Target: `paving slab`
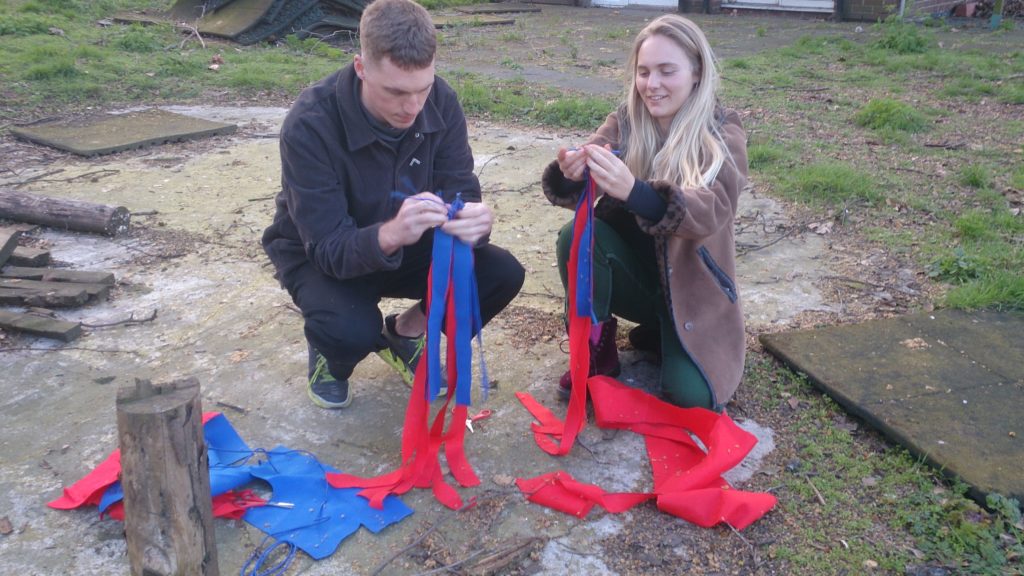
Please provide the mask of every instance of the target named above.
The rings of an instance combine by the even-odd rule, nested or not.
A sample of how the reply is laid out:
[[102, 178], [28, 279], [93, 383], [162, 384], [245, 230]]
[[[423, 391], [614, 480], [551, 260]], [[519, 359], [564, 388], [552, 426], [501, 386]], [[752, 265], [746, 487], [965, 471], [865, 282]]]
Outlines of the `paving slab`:
[[853, 413], [946, 473], [960, 478], [970, 485], [972, 495], [980, 500], [992, 492], [1019, 499], [1024, 498], [1024, 425], [1019, 412], [1024, 403], [1024, 313], [1013, 312], [941, 310], [863, 323], [765, 335], [760, 338], [766, 348], [793, 368], [806, 374], [812, 383]]
[[28, 140], [84, 156], [107, 154], [158, 144], [232, 133], [238, 128], [233, 124], [227, 124], [179, 114], [154, 108], [120, 114], [108, 114], [36, 124], [31, 126], [10, 128], [13, 134]]

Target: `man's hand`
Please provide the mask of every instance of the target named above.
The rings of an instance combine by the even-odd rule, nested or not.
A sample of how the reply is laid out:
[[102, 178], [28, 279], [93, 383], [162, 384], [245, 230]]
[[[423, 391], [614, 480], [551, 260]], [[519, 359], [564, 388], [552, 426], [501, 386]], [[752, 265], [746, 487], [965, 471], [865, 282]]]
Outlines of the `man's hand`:
[[447, 222], [447, 208], [441, 198], [430, 192], [423, 192], [405, 199], [394, 218], [386, 222], [378, 230], [378, 241], [383, 252], [387, 255], [395, 254], [401, 247], [416, 243], [425, 231], [439, 226]]
[[475, 246], [478, 241], [488, 235], [491, 231], [494, 219], [492, 210], [486, 205], [480, 202], [467, 202], [464, 206], [456, 215], [454, 219], [448, 221], [441, 226], [442, 230], [471, 246]]
[[565, 178], [569, 180], [579, 182], [583, 180], [584, 170], [587, 164], [587, 154], [585, 150], [581, 149], [567, 149], [563, 147], [559, 149], [557, 156], [558, 165]]
[[600, 191], [623, 202], [627, 200], [635, 182], [635, 178], [626, 165], [610, 150], [610, 146], [587, 145], [585, 149], [587, 153], [587, 165], [590, 170], [590, 175], [594, 180]]

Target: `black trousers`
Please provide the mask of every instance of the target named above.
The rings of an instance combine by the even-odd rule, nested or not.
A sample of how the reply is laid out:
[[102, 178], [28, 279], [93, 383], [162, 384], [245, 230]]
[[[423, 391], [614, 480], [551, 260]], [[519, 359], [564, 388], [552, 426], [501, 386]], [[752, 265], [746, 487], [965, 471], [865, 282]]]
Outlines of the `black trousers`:
[[[396, 270], [376, 272], [362, 277], [342, 280], [327, 276], [307, 262], [280, 280], [304, 315], [306, 340], [325, 357], [332, 375], [339, 380], [348, 378], [358, 363], [371, 353], [383, 348], [386, 344], [382, 337], [383, 319], [378, 303], [384, 297], [420, 300], [420, 307], [425, 309], [428, 276], [431, 259], [433, 234], [428, 232], [417, 244], [404, 247], [401, 265]], [[487, 244], [474, 249], [474, 267], [478, 288], [482, 318], [484, 325], [506, 307], [521, 289], [525, 273], [524, 268], [507, 250]]]

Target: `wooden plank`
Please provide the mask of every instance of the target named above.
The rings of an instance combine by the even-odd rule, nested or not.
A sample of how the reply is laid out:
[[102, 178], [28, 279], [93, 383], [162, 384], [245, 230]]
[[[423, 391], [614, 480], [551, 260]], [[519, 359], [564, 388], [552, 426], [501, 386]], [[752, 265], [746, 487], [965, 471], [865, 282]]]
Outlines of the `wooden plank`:
[[77, 270], [31, 267], [22, 267], [9, 265], [0, 269], [0, 277], [7, 278], [14, 278], [50, 282], [66, 282], [109, 285], [115, 284], [115, 278], [113, 273], [102, 271]]
[[0, 266], [2, 266], [6, 263], [17, 247], [17, 243], [21, 233], [20, 231], [12, 230], [0, 231]]
[[2, 226], [0, 226], [0, 232], [7, 231], [19, 231], [23, 234], [31, 234], [37, 231], [40, 227], [39, 225], [21, 222], [12, 222]]
[[81, 323], [74, 323], [34, 314], [21, 314], [0, 310], [0, 328], [27, 333], [32, 335], [56, 339], [66, 342], [76, 339], [82, 334]]
[[102, 284], [71, 282], [54, 282], [31, 280], [27, 280], [19, 278], [0, 278], [0, 287], [7, 288], [28, 290], [40, 292], [59, 291], [84, 291], [88, 298], [105, 299], [109, 293], [110, 289], [110, 285], [106, 284]]
[[50, 261], [50, 251], [24, 246], [19, 246], [14, 249], [12, 254], [7, 261], [8, 264], [17, 266], [28, 267], [39, 267], [46, 266]]
[[59, 290], [42, 291], [38, 290], [19, 288], [0, 287], [0, 305], [34, 306], [53, 307], [70, 307], [79, 306], [85, 303], [89, 297], [85, 290], [68, 288]]

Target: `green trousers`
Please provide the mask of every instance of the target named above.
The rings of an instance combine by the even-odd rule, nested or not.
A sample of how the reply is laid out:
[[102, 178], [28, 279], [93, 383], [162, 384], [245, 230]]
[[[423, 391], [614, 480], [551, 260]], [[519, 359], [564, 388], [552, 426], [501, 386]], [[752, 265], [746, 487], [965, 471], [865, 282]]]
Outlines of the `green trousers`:
[[[662, 353], [661, 380], [662, 392], [668, 401], [681, 407], [700, 407], [713, 409], [709, 384], [683, 347], [679, 339], [659, 281], [653, 238], [638, 227], [632, 215], [624, 213], [607, 220], [594, 219], [593, 288], [594, 313], [598, 321], [605, 321], [614, 315], [647, 327], [659, 326]], [[559, 271], [564, 290], [568, 285], [567, 271], [572, 239], [572, 221], [560, 230], [556, 247]]]

